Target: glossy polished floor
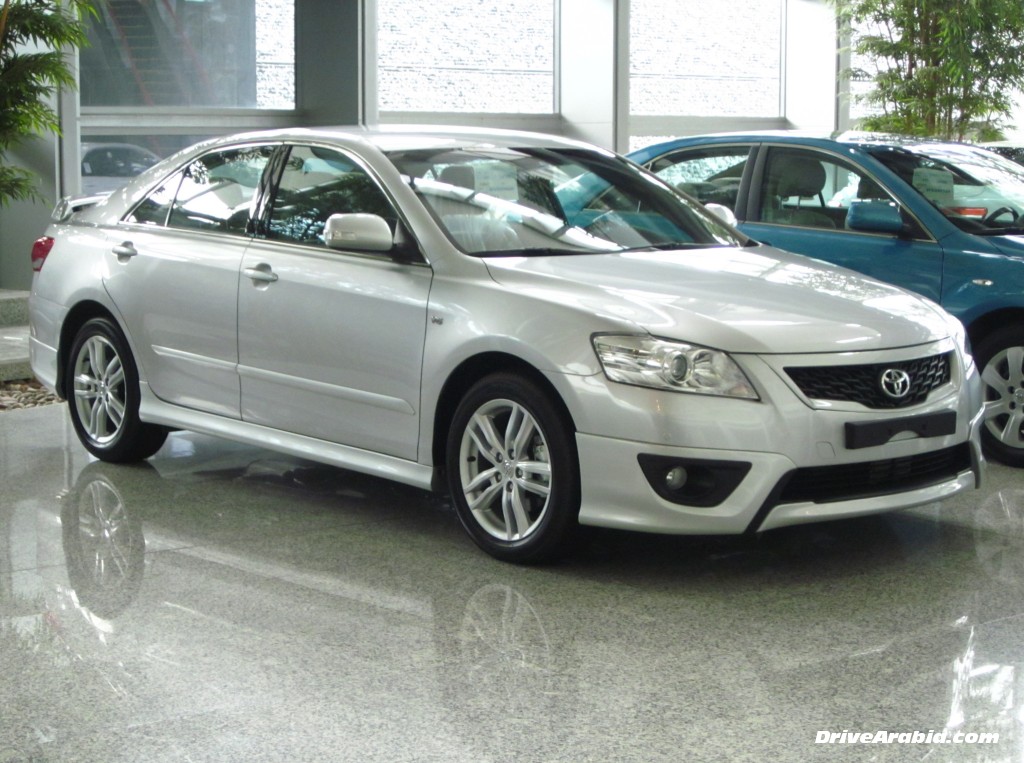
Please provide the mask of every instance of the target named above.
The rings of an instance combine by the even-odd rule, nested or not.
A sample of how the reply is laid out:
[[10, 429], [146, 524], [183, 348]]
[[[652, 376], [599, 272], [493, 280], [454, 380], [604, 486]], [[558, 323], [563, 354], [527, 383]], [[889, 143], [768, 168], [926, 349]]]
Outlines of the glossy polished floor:
[[[755, 539], [654, 537], [601, 531], [575, 558], [553, 567], [521, 568], [495, 562], [471, 545], [445, 501], [406, 487], [182, 432], [147, 464], [121, 468], [92, 461], [76, 441], [62, 405], [0, 413], [0, 762], [309, 761], [490, 763], [662, 761], [1023, 761], [1024, 750], [1024, 473], [990, 465], [987, 488], [952, 503], [876, 518], [779, 531]], [[823, 743], [821, 739], [869, 731], [874, 744]]]

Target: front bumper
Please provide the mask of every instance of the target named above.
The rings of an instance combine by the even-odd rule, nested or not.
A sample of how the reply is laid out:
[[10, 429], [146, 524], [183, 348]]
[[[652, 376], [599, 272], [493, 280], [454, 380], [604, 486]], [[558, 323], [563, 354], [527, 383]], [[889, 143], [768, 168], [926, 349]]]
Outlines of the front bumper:
[[[712, 506], [689, 506], [669, 501], [658, 494], [637, 464], [641, 454], [653, 452], [650, 446], [631, 441], [582, 435], [577, 436], [583, 490], [580, 520], [582, 524], [650, 532], [685, 534], [735, 534], [767, 530], [792, 525], [887, 512], [932, 503], [981, 486], [985, 466], [976, 435], [982, 418], [980, 412], [971, 427], [975, 433], [969, 441], [935, 452], [826, 467], [801, 467], [784, 455], [742, 451], [709, 451], [705, 449], [657, 447], [656, 454], [682, 461], [707, 459], [711, 454], [716, 461], [750, 464], [750, 469], [737, 487], [722, 502]], [[817, 468], [847, 470], [852, 474], [882, 473], [874, 484], [801, 498], [791, 498], [787, 488], [795, 478]], [[941, 461], [936, 469], [917, 478], [903, 478], [903, 468], [924, 460]], [[628, 468], [609, 468], [612, 463]]]
[[[766, 530], [790, 525], [891, 511], [932, 503], [981, 486], [985, 465], [981, 452], [982, 388], [976, 367], [958, 360], [951, 380], [921, 404], [894, 410], [869, 409], [861, 405], [818, 401], [803, 398], [781, 370], [792, 359], [745, 357], [745, 369], [755, 380], [762, 399], [758, 402], [667, 393], [616, 385], [598, 376], [577, 380], [575, 391], [587, 411], [600, 410], [600, 421], [576, 421], [582, 492], [580, 523], [649, 532], [688, 534], [733, 534]], [[652, 474], [652, 462], [666, 475], [674, 462], [724, 475], [729, 489], [674, 497]], [[868, 359], [889, 362], [903, 352], [876, 353]], [[921, 355], [950, 350], [948, 344], [922, 348]]]

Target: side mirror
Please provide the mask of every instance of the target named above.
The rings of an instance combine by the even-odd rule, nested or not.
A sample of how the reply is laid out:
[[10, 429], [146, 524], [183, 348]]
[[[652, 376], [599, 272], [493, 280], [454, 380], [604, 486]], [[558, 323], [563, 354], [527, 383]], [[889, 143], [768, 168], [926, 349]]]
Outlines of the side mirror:
[[881, 200], [863, 200], [852, 202], [846, 217], [846, 227], [851, 230], [878, 233], [898, 234], [903, 231], [904, 223], [899, 208], [894, 202]]
[[716, 217], [731, 226], [736, 227], [738, 223], [736, 216], [730, 208], [724, 205], [715, 203], [707, 203], [704, 207]]
[[332, 214], [326, 221], [324, 232], [324, 239], [328, 248], [360, 251], [389, 252], [394, 248], [394, 237], [388, 224], [383, 218], [377, 215], [360, 213]]

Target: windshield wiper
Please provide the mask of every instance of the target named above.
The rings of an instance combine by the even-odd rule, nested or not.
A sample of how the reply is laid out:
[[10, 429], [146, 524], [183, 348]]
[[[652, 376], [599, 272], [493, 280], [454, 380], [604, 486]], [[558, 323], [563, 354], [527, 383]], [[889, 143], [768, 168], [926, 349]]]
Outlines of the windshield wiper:
[[719, 242], [710, 242], [706, 243], [694, 242], [666, 242], [664, 243], [650, 244], [623, 249], [621, 252], [662, 251], [713, 248], [727, 246]]

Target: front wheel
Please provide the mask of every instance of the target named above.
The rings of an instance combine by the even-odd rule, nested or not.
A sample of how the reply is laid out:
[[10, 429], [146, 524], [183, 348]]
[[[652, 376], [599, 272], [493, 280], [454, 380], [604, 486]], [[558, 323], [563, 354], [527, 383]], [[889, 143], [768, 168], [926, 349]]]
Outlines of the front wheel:
[[981, 377], [985, 386], [985, 417], [982, 432], [982, 444], [986, 455], [995, 460], [1011, 466], [1024, 467], [1024, 328], [1011, 325], [991, 333], [976, 345], [975, 359], [981, 371]]
[[72, 344], [65, 385], [65, 392], [73, 425], [80, 440], [87, 450], [101, 460], [111, 462], [128, 462], [142, 460], [152, 455], [163, 445], [168, 433], [165, 428], [143, 423], [138, 414], [140, 398], [138, 373], [126, 340], [117, 326], [106, 318], [95, 318], [83, 324]]
[[572, 429], [545, 393], [529, 380], [515, 374], [496, 374], [480, 381], [466, 393], [456, 410], [447, 441], [446, 463], [449, 485], [456, 511], [465, 529], [482, 549], [502, 561], [529, 563], [549, 562], [568, 552], [577, 533], [580, 502], [579, 468]]

